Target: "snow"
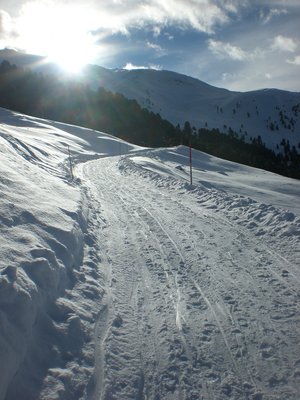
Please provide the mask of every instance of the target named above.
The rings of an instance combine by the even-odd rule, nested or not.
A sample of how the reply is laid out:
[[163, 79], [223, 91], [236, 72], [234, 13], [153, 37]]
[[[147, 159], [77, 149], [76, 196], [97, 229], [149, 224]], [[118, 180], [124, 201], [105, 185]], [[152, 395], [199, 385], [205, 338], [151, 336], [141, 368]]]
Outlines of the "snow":
[[[0, 400], [27, 399], [89, 399], [298, 399], [300, 390], [299, 310], [300, 256], [300, 182], [267, 172], [222, 160], [198, 151], [193, 151], [193, 185], [190, 185], [188, 149], [182, 146], [165, 149], [147, 149], [134, 146], [101, 132], [26, 116], [0, 109], [0, 327]], [[75, 177], [73, 182], [70, 178], [68, 148], [71, 154]]]
[[[1, 329], [0, 340], [1, 365], [0, 370], [0, 398], [20, 398], [35, 398], [38, 388], [33, 381], [41, 382], [46, 370], [50, 371], [46, 380], [53, 381], [51, 365], [58, 367], [65, 366], [65, 358], [75, 356], [78, 351], [77, 347], [86, 336], [91, 333], [96, 310], [90, 309], [89, 299], [82, 299], [82, 295], [98, 298], [102, 289], [93, 276], [97, 259], [94, 248], [85, 256], [88, 246], [83, 244], [93, 242], [90, 233], [86, 231], [88, 215], [85, 198], [78, 185], [72, 184], [69, 179], [68, 162], [67, 158], [69, 145], [73, 158], [93, 157], [97, 148], [97, 143], [102, 142], [98, 152], [113, 154], [121, 149], [124, 144], [107, 135], [65, 125], [63, 131], [60, 124], [24, 116], [5, 110], [0, 110], [0, 139], [1, 143], [0, 164], [0, 183], [1, 187], [0, 216], [1, 229], [0, 244], [1, 273], [0, 278]], [[87, 380], [88, 373], [70, 372], [68, 367], [65, 387], [71, 379]], [[91, 269], [90, 278], [85, 278], [84, 269]], [[76, 286], [80, 286], [81, 300], [77, 299]], [[88, 265], [83, 264], [84, 255]], [[126, 143], [126, 150], [132, 147]]]
[[[284, 209], [289, 209], [298, 214], [300, 213], [299, 194], [300, 185], [298, 180], [290, 179], [266, 171], [227, 161], [193, 149], [192, 159], [193, 169], [193, 182], [198, 186], [209, 188], [232, 193], [252, 198], [261, 203], [265, 202]], [[134, 156], [130, 158], [143, 169], [151, 170], [165, 176], [173, 177], [185, 182], [190, 182], [189, 153], [185, 147], [181, 146], [173, 150], [157, 150], [149, 152], [149, 157]]]

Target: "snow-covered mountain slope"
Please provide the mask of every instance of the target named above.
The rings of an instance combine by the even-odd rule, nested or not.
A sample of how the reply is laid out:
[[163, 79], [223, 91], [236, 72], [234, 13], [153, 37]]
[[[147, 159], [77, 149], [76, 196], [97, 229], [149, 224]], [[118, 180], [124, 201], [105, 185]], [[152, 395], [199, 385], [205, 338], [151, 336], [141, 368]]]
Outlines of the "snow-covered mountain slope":
[[[253, 138], [261, 137], [263, 143], [269, 148], [278, 152], [283, 151], [281, 144], [284, 139], [299, 152], [300, 136], [300, 93], [273, 89], [265, 89], [248, 92], [234, 92], [209, 85], [197, 79], [170, 71], [144, 70], [146, 69], [136, 70], [108, 69], [94, 65], [90, 65], [78, 76], [71, 79], [80, 79], [91, 85], [95, 90], [102, 86], [108, 90], [121, 93], [127, 98], [136, 99], [141, 106], [161, 115], [175, 125], [180, 124], [182, 128], [186, 120], [198, 130], [200, 128], [217, 129], [225, 133], [234, 133], [250, 143]], [[63, 74], [59, 67], [47, 62], [46, 58], [20, 53], [13, 50], [0, 50], [0, 61], [6, 60], [19, 66], [24, 66], [40, 71]]]
[[[184, 147], [154, 150], [138, 148], [99, 132], [0, 110], [0, 191], [0, 399], [201, 399], [297, 399], [300, 390], [299, 307], [300, 182], [267, 172], [221, 160], [193, 150], [193, 186], [189, 184], [188, 150]], [[70, 181], [68, 147], [74, 164], [75, 179]]]
[[265, 89], [249, 92], [235, 92], [214, 87], [196, 79], [170, 71], [142, 70], [106, 70], [102, 68], [95, 67], [92, 70], [96, 87], [99, 83], [109, 90], [121, 93], [127, 97], [138, 101], [140, 105], [160, 115], [174, 124], [179, 123], [182, 127], [186, 120], [197, 129], [203, 128], [211, 129], [216, 128], [225, 133], [233, 131], [248, 142], [253, 138], [260, 136], [267, 147], [278, 151], [275, 145], [279, 146], [283, 138], [297, 148], [300, 141], [300, 93], [296, 93], [273, 89]]

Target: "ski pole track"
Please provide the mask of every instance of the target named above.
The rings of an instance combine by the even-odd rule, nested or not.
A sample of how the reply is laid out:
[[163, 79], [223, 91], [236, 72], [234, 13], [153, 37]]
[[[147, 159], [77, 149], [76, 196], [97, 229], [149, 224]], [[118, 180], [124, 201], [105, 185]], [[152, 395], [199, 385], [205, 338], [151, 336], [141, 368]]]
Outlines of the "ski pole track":
[[[289, 274], [289, 267], [282, 268], [282, 262], [294, 264], [268, 247], [239, 224], [200, 206], [195, 202], [185, 202], [184, 196], [169, 196], [167, 203], [164, 190], [135, 175], [121, 175], [115, 165], [116, 159], [101, 160], [101, 171], [95, 162], [86, 164], [84, 174], [92, 179], [91, 190], [99, 199], [107, 225], [107, 232], [100, 239], [107, 243], [100, 245], [106, 249], [107, 261], [111, 269], [110, 304], [103, 329], [98, 332], [100, 343], [98, 350], [102, 365], [98, 372], [106, 371], [98, 380], [98, 397], [92, 399], [224, 399], [260, 399], [264, 393], [284, 396], [294, 400], [300, 388], [296, 381], [289, 381], [287, 371], [300, 365], [297, 338], [300, 326], [298, 304], [299, 298], [298, 281], [295, 270]], [[278, 376], [276, 363], [282, 365], [282, 376]], [[291, 332], [291, 319], [295, 329]]]

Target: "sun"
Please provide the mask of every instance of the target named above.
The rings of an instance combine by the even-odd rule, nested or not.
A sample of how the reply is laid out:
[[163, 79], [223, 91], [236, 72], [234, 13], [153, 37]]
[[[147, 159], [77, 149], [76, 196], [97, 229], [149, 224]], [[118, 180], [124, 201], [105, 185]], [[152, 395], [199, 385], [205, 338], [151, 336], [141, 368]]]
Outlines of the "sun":
[[91, 10], [77, 6], [58, 6], [51, 2], [33, 2], [26, 4], [22, 10], [21, 16], [19, 22], [20, 37], [21, 45], [27, 52], [46, 56], [49, 61], [57, 64], [64, 69], [70, 72], [79, 72], [86, 64], [91, 63], [96, 56], [97, 48], [94, 37], [91, 32], [93, 28], [93, 16]]
[[76, 31], [75, 26], [72, 30], [69, 26], [68, 33], [64, 30], [59, 33], [59, 29], [54, 37], [48, 43], [47, 54], [49, 61], [56, 63], [63, 68], [71, 72], [78, 72], [87, 64], [93, 61], [95, 50], [92, 38], [86, 33]]

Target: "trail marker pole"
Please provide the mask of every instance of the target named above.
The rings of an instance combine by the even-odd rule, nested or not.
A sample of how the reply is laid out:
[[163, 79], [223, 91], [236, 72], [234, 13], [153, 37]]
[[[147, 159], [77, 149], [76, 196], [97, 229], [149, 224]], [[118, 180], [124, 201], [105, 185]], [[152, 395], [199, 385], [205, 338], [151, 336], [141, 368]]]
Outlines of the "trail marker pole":
[[189, 154], [190, 170], [190, 183], [192, 186], [192, 152], [191, 141], [191, 137], [190, 135], [189, 150]]
[[70, 172], [71, 180], [75, 179], [74, 178], [73, 172], [73, 168], [72, 163], [70, 149], [68, 144], [68, 150], [69, 160], [69, 164]]

